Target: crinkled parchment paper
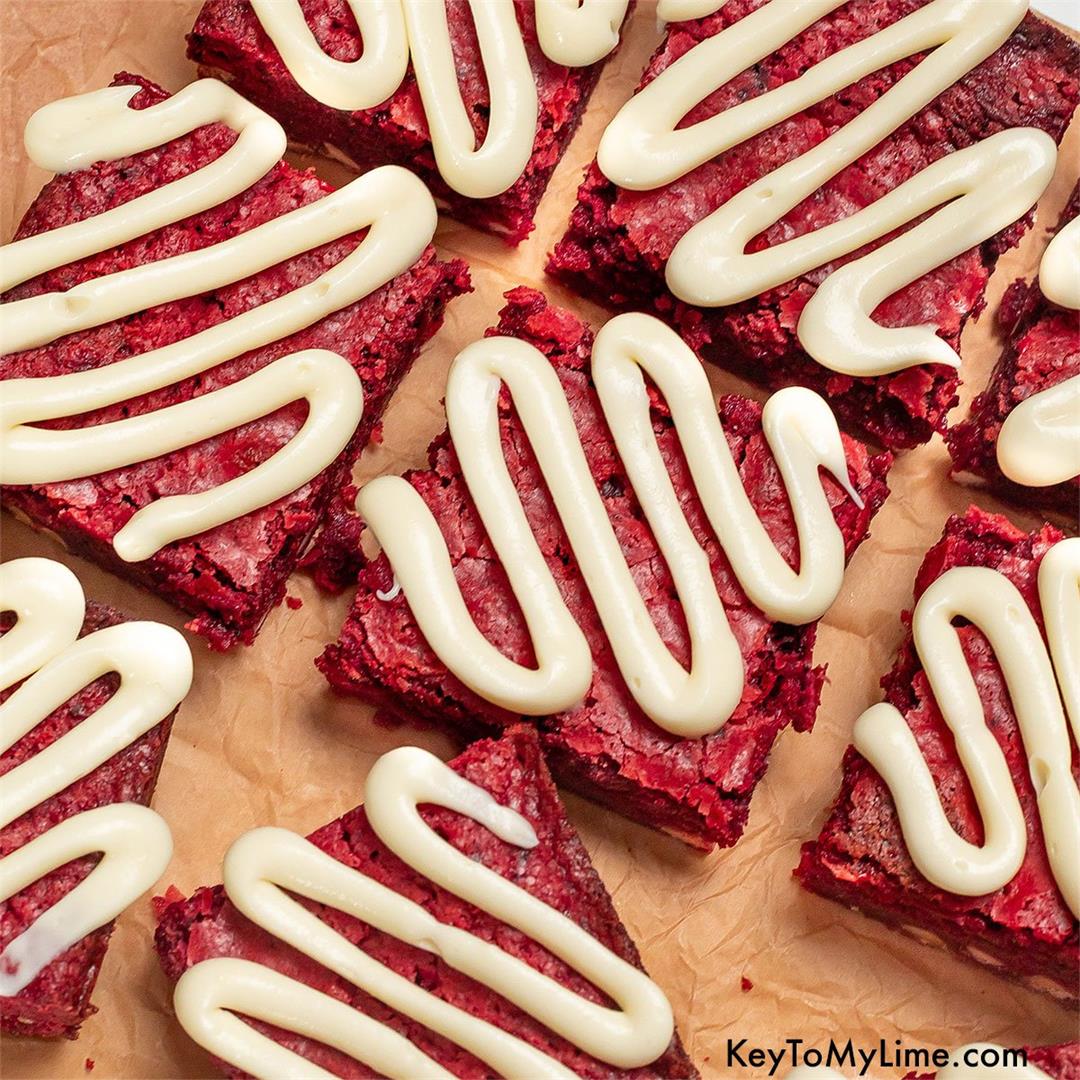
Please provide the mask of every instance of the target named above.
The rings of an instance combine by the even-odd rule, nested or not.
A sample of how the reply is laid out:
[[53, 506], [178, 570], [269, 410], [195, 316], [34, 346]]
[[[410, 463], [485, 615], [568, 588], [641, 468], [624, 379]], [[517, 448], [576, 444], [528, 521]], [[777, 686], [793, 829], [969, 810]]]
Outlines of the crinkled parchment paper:
[[[1052, 1002], [801, 891], [790, 875], [802, 841], [814, 835], [838, 786], [838, 765], [856, 715], [872, 702], [900, 638], [899, 610], [908, 605], [916, 566], [948, 516], [972, 502], [1000, 511], [998, 502], [948, 481], [944, 447], [938, 442], [902, 456], [890, 477], [892, 491], [818, 636], [817, 660], [829, 664], [829, 680], [813, 734], [785, 733], [753, 802], [749, 829], [735, 849], [705, 856], [571, 796], [570, 811], [651, 973], [670, 995], [686, 1047], [706, 1077], [751, 1076], [724, 1063], [728, 1038], [769, 1046], [793, 1036], [821, 1044], [831, 1036], [850, 1037], [863, 1047], [900, 1038], [906, 1046], [949, 1046], [979, 1037], [1008, 1044], [1061, 1041], [1075, 1035], [1075, 1018]], [[311, 662], [339, 628], [348, 598], [326, 598], [299, 574], [289, 588], [304, 606], [277, 608], [254, 647], [215, 656], [197, 638], [195, 687], [180, 712], [154, 803], [173, 828], [177, 850], [165, 881], [185, 891], [220, 880], [221, 855], [236, 836], [255, 825], [276, 824], [305, 833], [357, 804], [366, 772], [377, 754], [412, 741], [449, 756], [451, 745], [427, 732], [377, 727], [367, 707], [333, 697]], [[20, 131], [32, 111], [50, 99], [103, 86], [117, 70], [140, 71], [176, 91], [195, 76], [183, 46], [199, 5], [191, 0], [3, 0], [0, 44], [3, 54], [3, 236], [5, 240], [46, 177], [24, 159]], [[604, 313], [565, 294], [543, 278], [543, 260], [568, 217], [576, 184], [606, 121], [629, 94], [659, 35], [650, 5], [643, 1], [545, 200], [536, 233], [518, 251], [449, 221], [441, 225], [437, 241], [446, 253], [468, 259], [477, 291], [451, 305], [447, 321], [391, 404], [383, 444], [364, 455], [364, 477], [420, 463], [427, 441], [442, 427], [441, 395], [450, 358], [495, 320], [502, 292], [519, 282], [540, 287], [599, 324]], [[152, 950], [153, 921], [148, 897], [122, 915], [94, 995], [100, 1012], [87, 1022], [77, 1043], [4, 1040], [1, 1069], [6, 1077], [78, 1077], [92, 1059], [95, 1077], [203, 1077], [214, 1070], [171, 1018], [169, 989]], [[997, 348], [991, 314], [1008, 279], [1031, 270], [1076, 174], [1080, 132], [1075, 125], [1055, 184], [1042, 203], [1038, 227], [1002, 265], [991, 286], [991, 309], [965, 336], [965, 401], [982, 386]], [[164, 604], [63, 551], [5, 516], [2, 535], [4, 560], [34, 553], [60, 559], [74, 567], [90, 596], [135, 615], [180, 626], [182, 619]], [[713, 373], [717, 389], [747, 389], [728, 376]], [[1033, 520], [1005, 507], [1016, 521], [1029, 528]]]

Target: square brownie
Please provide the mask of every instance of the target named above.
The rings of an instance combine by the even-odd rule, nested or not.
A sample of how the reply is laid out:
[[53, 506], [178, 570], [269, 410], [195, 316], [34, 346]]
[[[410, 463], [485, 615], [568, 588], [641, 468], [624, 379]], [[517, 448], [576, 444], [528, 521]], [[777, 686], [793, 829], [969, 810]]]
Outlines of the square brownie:
[[[958, 630], [991, 729], [1004, 752], [1027, 824], [1027, 850], [1022, 866], [1010, 884], [987, 896], [958, 896], [936, 887], [921, 874], [909, 855], [890, 790], [874, 768], [852, 747], [845, 754], [841, 790], [817, 840], [804, 846], [796, 875], [807, 889], [863, 912], [1070, 1002], [1077, 1001], [1080, 946], [1077, 921], [1066, 904], [1052, 875], [1020, 729], [998, 661], [985, 636], [969, 623]], [[941, 540], [928, 552], [915, 583], [916, 600], [945, 571], [955, 567], [990, 567], [1010, 580], [1039, 617], [1037, 578], [1040, 561], [1062, 534], [1049, 525], [1027, 536], [1004, 518], [971, 508], [966, 515], [950, 518]], [[901, 712], [927, 759], [950, 824], [970, 843], [981, 842], [981, 819], [953, 741], [933, 695], [921, 661], [909, 634], [890, 673], [882, 681], [886, 700]], [[1075, 746], [1072, 763], [1073, 776], [1080, 775]]]
[[[693, 489], [672, 423], [661, 406], [654, 411], [654, 430], [694, 535], [706, 552], [745, 664], [746, 678], [742, 700], [721, 731], [701, 738], [682, 738], [661, 729], [646, 717], [625, 684], [518, 416], [504, 394], [499, 412], [506, 460], [536, 539], [571, 613], [586, 635], [594, 663], [592, 686], [579, 707], [535, 720], [551, 770], [562, 784], [629, 817], [703, 847], [734, 844], [744, 828], [753, 789], [765, 770], [771, 745], [786, 725], [807, 731], [813, 723], [825, 670], [811, 662], [816, 627], [772, 623], [745, 595], [711, 531]], [[464, 740], [489, 734], [522, 718], [481, 699], [450, 673], [426, 643], [403, 594], [393, 594], [390, 563], [382, 555], [362, 566], [355, 602], [336, 642], [316, 662], [334, 688], [407, 718], [418, 717]], [[681, 664], [689, 662], [686, 626], [670, 573], [644, 518], [606, 426], [589, 372], [593, 334], [574, 314], [551, 306], [535, 289], [511, 290], [494, 333], [519, 338], [540, 350], [552, 363], [567, 394], [589, 465], [621, 547], [663, 641]], [[504, 571], [486, 536], [446, 434], [430, 447], [430, 468], [406, 474], [442, 529], [465, 601], [481, 633], [508, 658], [531, 664], [529, 636]], [[796, 543], [793, 519], [778, 470], [762, 432], [760, 405], [729, 395], [719, 405], [725, 433], [754, 507], [783, 556], [791, 561]], [[860, 443], [844, 442], [851, 477], [865, 504], [860, 510], [829, 477], [824, 486], [850, 557], [887, 494], [888, 455], [872, 456]]]
[[[1057, 306], [1043, 295], [1037, 278], [1031, 284], [1018, 280], [1008, 288], [998, 312], [998, 322], [1009, 338], [985, 390], [973, 400], [968, 418], [948, 430], [946, 438], [956, 473], [973, 473], [998, 493], [1021, 504], [1069, 514], [1075, 519], [1080, 491], [1080, 477], [1045, 487], [1028, 487], [1006, 477], [997, 462], [997, 440], [1005, 419], [1022, 401], [1065, 380], [1080, 376], [1080, 313]], [[1074, 190], [1057, 229], [1080, 216], [1080, 186]]]
[[[0, 829], [0, 858], [4, 858], [67, 819], [88, 810], [117, 803], [150, 804], [175, 715], [175, 709], [164, 720], [95, 769]], [[13, 996], [0, 998], [0, 1030], [11, 1035], [76, 1038], [81, 1024], [98, 1009], [90, 1001], [113, 929], [111, 921], [67, 949], [41, 970], [35, 979]], [[114, 694], [120, 681], [114, 673], [91, 682], [0, 755], [0, 778], [39, 753], [87, 719]], [[88, 855], [67, 863], [0, 903], [0, 951], [6, 947], [89, 874], [99, 860]], [[122, 622], [123, 618], [110, 608], [90, 601], [87, 605], [80, 637]], [[5, 634], [15, 622], [8, 612], [0, 623]], [[6, 701], [18, 688], [19, 683], [0, 694], [0, 702]]]
[[[676, 243], [688, 230], [743, 189], [822, 142], [888, 91], [920, 57], [891, 65], [705, 163], [668, 185], [645, 191], [622, 190], [606, 178], [594, 162], [585, 175], [567, 231], [550, 256], [548, 272], [583, 295], [617, 309], [647, 310], [667, 319], [702, 357], [768, 387], [803, 384], [825, 395], [843, 425], [892, 449], [911, 447], [944, 430], [946, 414], [956, 400], [957, 374], [943, 365], [925, 365], [882, 376], [857, 378], [829, 371], [804, 352], [795, 333], [799, 317], [825, 275], [869, 247], [740, 303], [718, 308], [693, 307], [677, 299], [665, 284], [664, 267]], [[1000, 49], [750, 243], [753, 251], [819, 230], [870, 205], [934, 161], [1007, 128], [1033, 126], [1060, 140], [1077, 103], [1080, 45], [1030, 14]], [[824, 58], [867, 37], [922, 6], [926, 0], [861, 0], [843, 5], [713, 93], [683, 121], [698, 122], [800, 77]], [[1000, 254], [1016, 243], [1029, 223], [1026, 217], [985, 243], [923, 276], [879, 306], [874, 319], [885, 326], [931, 325], [955, 349], [966, 321], [983, 308], [985, 284]], [[702, 18], [672, 24], [642, 76], [644, 87], [702, 40], [710, 38], [761, 6], [761, 0], [729, 0], [720, 10]]]
[[[39, 529], [57, 535], [68, 548], [149, 589], [194, 616], [188, 626], [219, 649], [253, 641], [269, 610], [283, 599], [286, 582], [399, 382], [422, 346], [441, 323], [446, 302], [470, 288], [464, 263], [439, 261], [430, 245], [414, 266], [363, 299], [279, 341], [242, 354], [194, 377], [148, 395], [51, 424], [57, 427], [82, 427], [153, 411], [229, 385], [293, 351], [322, 348], [342, 354], [364, 385], [364, 413], [353, 440], [327, 469], [287, 496], [203, 533], [168, 543], [149, 559], [127, 563], [114, 552], [113, 537], [137, 510], [163, 496], [207, 490], [249, 471], [295, 437], [308, 412], [300, 400], [225, 433], [135, 465], [72, 481], [2, 488], [5, 507]], [[356, 248], [363, 235], [354, 234], [285, 261], [238, 282], [0, 358], [0, 380], [58, 375], [107, 365], [182, 340], [294, 290], [328, 271]], [[333, 190], [316, 177], [280, 162], [249, 189], [211, 209], [106, 251], [43, 274], [6, 292], [5, 302], [58, 292], [111, 273], [210, 247], [323, 197]], [[15, 238], [25, 238], [106, 212], [213, 162], [232, 145], [237, 135], [225, 125], [213, 123], [153, 150], [57, 176], [44, 188], [23, 219]], [[121, 74], [114, 83], [141, 87], [130, 106], [145, 109], [169, 97], [162, 89], [137, 76]]]
[[[499, 740], [477, 742], [449, 764], [456, 772], [526, 818], [540, 841], [531, 849], [520, 849], [498, 838], [478, 822], [442, 807], [425, 806], [421, 816], [447, 843], [571, 919], [620, 958], [640, 969], [641, 960], [582, 844], [566, 816], [544, 763], [535, 731], [521, 726], [508, 730]], [[457, 1077], [489, 1076], [492, 1071], [463, 1048], [381, 1002], [264, 931], [239, 913], [220, 886], [200, 889], [186, 900], [174, 890], [158, 901], [157, 950], [167, 976], [174, 981], [194, 965], [211, 958], [230, 957], [252, 961], [284, 973], [389, 1026]], [[497, 1026], [555, 1058], [576, 1075], [597, 1080], [614, 1076], [690, 1078], [698, 1076], [676, 1034], [661, 1058], [644, 1068], [620, 1071], [597, 1061], [485, 986], [458, 971], [434, 952], [423, 951], [337, 910], [310, 901], [307, 906], [368, 955], [444, 1001]], [[421, 905], [442, 923], [461, 928], [521, 960], [590, 1001], [605, 1000], [588, 981], [533, 940], [421, 875], [382, 845], [361, 806], [310, 835], [310, 841], [338, 861]], [[260, 1032], [316, 1065], [344, 1078], [375, 1077], [376, 1073], [341, 1052], [317, 1041], [256, 1021], [250, 1021]], [[228, 1076], [244, 1075], [228, 1064], [218, 1062]]]
[[[220, 77], [281, 122], [292, 141], [363, 171], [381, 164], [405, 164], [425, 181], [440, 205], [459, 221], [496, 234], [515, 246], [532, 231], [536, 210], [553, 172], [576, 130], [605, 62], [572, 69], [547, 59], [537, 40], [535, 6], [530, 0], [515, 0], [516, 12], [538, 93], [538, 120], [532, 154], [521, 176], [508, 190], [494, 197], [475, 199], [461, 195], [442, 179], [435, 160], [425, 113], [411, 64], [399, 88], [386, 101], [372, 108], [352, 112], [333, 108], [313, 98], [297, 84], [256, 15], [249, 0], [207, 0], [188, 38], [188, 54], [202, 74]], [[468, 0], [445, 0], [448, 26], [462, 100], [480, 145], [486, 131], [490, 109], [490, 93]], [[344, 62], [356, 60], [362, 53], [362, 41], [354, 16], [346, 0], [302, 0], [303, 13], [316, 41], [329, 56]]]

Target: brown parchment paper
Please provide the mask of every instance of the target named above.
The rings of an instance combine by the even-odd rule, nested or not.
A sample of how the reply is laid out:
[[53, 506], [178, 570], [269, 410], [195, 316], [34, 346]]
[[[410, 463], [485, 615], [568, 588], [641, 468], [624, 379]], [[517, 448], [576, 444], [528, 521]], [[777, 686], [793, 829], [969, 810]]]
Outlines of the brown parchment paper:
[[[857, 714], [878, 698], [878, 683], [901, 637], [899, 611], [909, 604], [915, 568], [949, 515], [976, 501], [1031, 528], [1033, 519], [948, 480], [945, 447], [938, 441], [901, 457], [890, 476], [892, 493], [848, 571], [843, 593], [822, 624], [816, 656], [830, 671], [814, 733], [784, 733], [753, 803], [747, 835], [734, 849], [705, 856], [569, 795], [569, 810], [654, 978], [669, 993], [687, 1049], [706, 1077], [750, 1077], [754, 1072], [726, 1065], [727, 1039], [772, 1047], [791, 1036], [822, 1046], [831, 1037], [851, 1037], [857, 1045], [951, 1046], [978, 1038], [1010, 1045], [1061, 1041], [1076, 1036], [1076, 1017], [1049, 1000], [803, 892], [790, 876], [802, 841], [815, 834], [838, 785], [839, 761]], [[195, 685], [180, 711], [154, 802], [175, 833], [175, 857], [157, 892], [172, 882], [185, 892], [220, 880], [221, 855], [236, 836], [255, 825], [276, 824], [305, 833], [356, 805], [373, 758], [394, 746], [413, 741], [449, 757], [451, 744], [425, 731], [377, 727], [367, 707], [332, 696], [311, 662], [342, 624], [349, 598], [327, 598], [300, 574], [289, 585], [302, 608], [278, 607], [253, 647], [216, 656], [194, 637]], [[144, 73], [175, 91], [195, 77], [183, 46], [199, 5], [195, 0], [2, 0], [2, 224], [4, 241], [47, 176], [24, 160], [21, 129], [32, 111], [51, 99], [105, 85], [118, 69]], [[450, 306], [447, 321], [398, 392], [386, 417], [384, 443], [367, 451], [359, 468], [364, 478], [421, 463], [428, 440], [443, 426], [441, 401], [448, 364], [457, 351], [493, 322], [504, 291], [519, 282], [543, 288], [599, 325], [605, 315], [544, 279], [543, 259], [567, 220], [576, 186], [605, 122], [629, 95], [659, 34], [651, 5], [643, 0], [542, 205], [536, 232], [518, 251], [447, 220], [436, 238], [444, 252], [468, 259], [477, 291]], [[0, 1045], [0, 1069], [6, 1077], [80, 1077], [93, 1061], [94, 1078], [199, 1077], [215, 1075], [205, 1055], [187, 1039], [170, 1015], [170, 992], [152, 949], [153, 918], [147, 897], [122, 914], [94, 996], [100, 1012], [85, 1023], [79, 1041], [47, 1043], [8, 1038]], [[1079, 169], [1080, 126], [1074, 124], [1054, 185], [1040, 206], [1039, 223], [1019, 251], [1004, 259], [991, 285], [990, 309], [964, 336], [965, 402], [983, 385], [998, 346], [991, 315], [1008, 280], [1031, 271]], [[168, 606], [78, 559], [4, 515], [1, 534], [4, 560], [34, 553], [60, 559], [75, 569], [91, 598], [179, 627], [184, 620]], [[748, 391], [739, 381], [713, 371], [716, 389]], [[318, 166], [332, 181], [344, 178], [330, 166]]]

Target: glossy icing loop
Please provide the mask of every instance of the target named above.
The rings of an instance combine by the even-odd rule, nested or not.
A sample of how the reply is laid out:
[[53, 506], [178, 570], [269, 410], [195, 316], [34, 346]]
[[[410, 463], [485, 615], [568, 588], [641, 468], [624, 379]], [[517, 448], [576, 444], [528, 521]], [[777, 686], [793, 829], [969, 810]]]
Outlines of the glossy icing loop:
[[409, 51], [401, 0], [346, 0], [357, 25], [363, 44], [363, 53], [357, 60], [345, 61], [332, 58], [321, 48], [308, 25], [298, 0], [252, 0], [252, 7], [261, 26], [273, 43], [290, 74], [308, 95], [335, 109], [354, 111], [369, 109], [385, 101], [399, 88], [408, 67]]
[[982, 703], [953, 620], [964, 617], [985, 635], [995, 654], [1010, 695], [1024, 745], [1051, 869], [1068, 907], [1080, 917], [1080, 795], [1070, 769], [1072, 757], [1066, 709], [1075, 735], [1080, 729], [1080, 539], [1070, 537], [1053, 546], [1040, 563], [1038, 583], [1049, 649], [1023, 596], [1004, 575], [984, 567], [960, 567], [947, 571], [927, 588], [914, 609], [913, 638], [940, 712], [955, 740], [957, 754], [971, 784], [980, 813], [985, 838], [981, 847], [960, 838], [948, 820], [921, 750], [900, 712], [885, 702], [868, 709], [855, 724], [854, 745], [880, 773], [891, 790], [911, 858], [924, 876], [938, 887], [961, 896], [980, 896], [1004, 888], [1021, 867], [1028, 843], [1025, 821], [1005, 756], [985, 720]]
[[[385, 101], [400, 88], [410, 57], [426, 116], [439, 173], [451, 188], [469, 198], [487, 198], [503, 193], [521, 177], [532, 153], [539, 113], [535, 79], [518, 23], [513, 0], [470, 0], [470, 8], [490, 95], [487, 132], [480, 147], [460, 91], [445, 3], [428, 0], [348, 0], [363, 40], [363, 53], [357, 61], [339, 61], [327, 55], [313, 36], [297, 0], [253, 0], [254, 11], [294, 79], [309, 96], [334, 109], [365, 110]], [[535, 0], [536, 29], [541, 51], [553, 62], [572, 67], [588, 66], [614, 50], [629, 0]]]
[[[99, 410], [154, 392], [299, 331], [363, 298], [415, 263], [435, 232], [436, 208], [425, 186], [406, 169], [387, 167], [373, 171], [317, 201], [209, 247], [89, 280], [62, 293], [45, 293], [4, 304], [0, 332], [0, 351], [11, 352], [43, 346], [62, 337], [236, 282], [317, 247], [366, 228], [368, 233], [352, 252], [313, 281], [185, 339], [99, 368], [56, 376], [6, 380], [0, 407], [0, 483], [53, 484], [139, 463], [226, 432], [295, 401], [307, 401], [307, 420], [287, 444], [251, 470], [209, 490], [163, 498], [137, 511], [113, 538], [116, 552], [128, 562], [147, 558], [169, 542], [208, 530], [272, 502], [310, 481], [335, 460], [353, 436], [363, 411], [362, 385], [348, 361], [335, 353], [313, 349], [283, 357], [235, 383], [153, 412], [83, 428], [49, 429], [33, 425]], [[215, 206], [251, 186], [279, 159], [285, 139], [278, 124], [216, 80], [204, 80], [143, 111], [126, 107], [138, 88], [116, 87], [45, 106], [27, 125], [27, 146], [35, 161], [73, 169], [147, 150], [214, 121], [238, 127], [237, 141], [212, 164], [106, 213], [3, 247], [4, 288]]]
[[[1041, 487], [1064, 482], [1080, 474], [1080, 376], [1073, 376], [1022, 401], [1005, 418], [996, 445], [997, 461], [1004, 475], [1015, 482], [1026, 486]], [[1043, 255], [1039, 270], [1039, 285], [1044, 295], [1055, 304], [1071, 310], [1080, 310], [1080, 217], [1065, 225], [1051, 241]]]
[[928, 326], [892, 328], [875, 324], [871, 314], [882, 301], [938, 265], [979, 244], [1029, 211], [1050, 181], [1057, 151], [1051, 137], [1034, 128], [1011, 129], [939, 160], [864, 209], [821, 229], [748, 254], [746, 246], [1000, 47], [1025, 15], [1028, 0], [935, 0], [888, 27], [820, 61], [800, 77], [681, 129], [678, 123], [708, 95], [838, 7], [846, 0], [788, 0], [764, 5], [681, 56], [624, 106], [603, 134], [597, 160], [604, 175], [623, 188], [645, 190], [661, 186], [880, 69], [925, 50], [932, 51], [876, 101], [823, 141], [742, 190], [688, 231], [676, 245], [665, 268], [669, 286], [682, 300], [707, 307], [739, 302], [848, 255], [933, 211], [931, 217], [828, 276], [799, 317], [798, 336], [804, 348], [823, 366], [851, 376], [881, 375], [923, 363], [960, 364], [955, 351]]
[[[238, 839], [225, 858], [225, 887], [230, 900], [248, 919], [399, 1013], [448, 1038], [505, 1077], [573, 1076], [563, 1065], [531, 1045], [437, 997], [378, 962], [293, 899], [296, 895], [329, 905], [442, 960], [506, 999], [588, 1054], [619, 1069], [648, 1065], [667, 1050], [674, 1028], [670, 1006], [660, 989], [641, 971], [609, 951], [573, 921], [447, 843], [419, 816], [418, 804], [447, 807], [482, 824], [505, 842], [528, 849], [539, 842], [528, 821], [425, 751], [408, 747], [392, 751], [377, 761], [366, 783], [364, 808], [374, 832], [397, 857], [431, 881], [523, 933], [566, 962], [613, 1001], [614, 1008], [595, 1004], [466, 930], [438, 921], [419, 905], [333, 858], [297, 835], [278, 828], [257, 829]], [[256, 963], [214, 958], [194, 966], [178, 981], [174, 1001], [181, 1024], [205, 1049], [253, 1075], [329, 1076], [270, 1040], [226, 1010], [261, 1019], [334, 1047], [389, 1077], [449, 1077], [441, 1067], [390, 1028], [312, 988]]]
[[535, 9], [538, 39], [546, 58], [569, 67], [584, 67], [601, 60], [615, 49], [619, 41], [620, 29], [628, 7], [628, 0], [536, 0]]
[[538, 112], [537, 89], [511, 0], [482, 0], [470, 3], [482, 58], [488, 77], [491, 98], [487, 132], [481, 145], [477, 146], [473, 123], [460, 94], [445, 5], [431, 0], [401, 0], [408, 30], [413, 66], [440, 174], [453, 189], [470, 198], [488, 198], [506, 191], [522, 174], [532, 152]]
[[1039, 271], [1039, 282], [1043, 294], [1054, 303], [1062, 307], [1073, 310], [1080, 309], [1080, 216], [1062, 227], [1050, 242], [1043, 254]]
[[714, 580], [709, 558], [690, 528], [662, 458], [652, 424], [645, 375], [651, 378], [668, 404], [702, 505], [741, 585], [753, 602], [774, 619], [799, 624], [821, 617], [839, 591], [844, 571], [844, 544], [819, 478], [819, 468], [828, 470], [856, 502], [836, 421], [820, 397], [800, 387], [780, 391], [766, 404], [762, 424], [792, 503], [799, 540], [800, 570], [795, 573], [773, 545], [745, 491], [718, 417], [714, 396], [699, 360], [672, 330], [651, 316], [629, 314], [615, 317], [596, 335], [592, 371], [605, 418], [683, 605], [690, 637], [690, 671], [677, 662], [660, 636], [638, 589], [596, 487], [557, 373], [539, 350], [513, 338], [490, 338], [465, 348], [452, 365], [446, 396], [448, 424], [464, 479], [526, 620], [537, 661], [534, 669], [510, 661], [482, 635], [464, 604], [439, 527], [419, 495], [400, 477], [380, 477], [361, 490], [356, 506], [384, 549], [426, 641], [451, 671], [479, 695], [514, 712], [540, 716], [574, 707], [593, 681], [590, 648], [563, 599], [535, 538], [502, 455], [498, 410], [500, 388], [507, 385], [627, 685], [640, 707], [660, 726], [683, 737], [697, 737], [720, 729], [743, 697], [743, 661]]
[[[150, 622], [130, 622], [103, 628], [79, 639], [85, 604], [80, 584], [66, 567], [45, 559], [27, 558], [0, 565], [0, 610], [15, 612], [16, 625], [0, 639], [0, 690], [26, 680], [0, 707], [0, 752], [6, 752], [63, 703], [102, 675], [115, 672], [121, 681], [113, 695], [92, 714], [4, 776], [0, 829], [88, 774], [160, 723], [186, 695], [192, 680], [191, 654], [182, 636], [171, 628]], [[169, 828], [155, 812], [134, 803], [117, 803], [70, 816], [0, 860], [0, 899], [6, 899], [73, 859], [98, 854], [102, 856], [88, 875], [7, 946], [0, 958], [0, 996], [16, 995], [49, 963], [83, 937], [110, 921], [162, 876], [172, 852]]]

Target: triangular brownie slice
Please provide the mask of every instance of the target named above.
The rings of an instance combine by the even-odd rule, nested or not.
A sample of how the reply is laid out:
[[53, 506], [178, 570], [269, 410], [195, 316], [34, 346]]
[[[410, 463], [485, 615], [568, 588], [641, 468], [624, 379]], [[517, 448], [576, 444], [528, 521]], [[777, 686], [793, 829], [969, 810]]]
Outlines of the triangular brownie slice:
[[[518, 725], [496, 741], [479, 741], [450, 763], [452, 769], [528, 820], [539, 840], [534, 848], [521, 849], [500, 839], [477, 821], [446, 809], [427, 806], [420, 812], [425, 822], [447, 843], [568, 917], [617, 956], [640, 969], [640, 957], [564, 811], [542, 758], [537, 736], [531, 728]], [[199, 889], [189, 900], [172, 896], [159, 899], [158, 952], [169, 979], [177, 980], [192, 966], [214, 958], [240, 958], [277, 970], [385, 1024], [454, 1075], [464, 1077], [489, 1075], [491, 1070], [464, 1049], [382, 1003], [246, 919], [219, 887]], [[436, 997], [533, 1045], [581, 1077], [692, 1077], [697, 1075], [676, 1034], [664, 1054], [646, 1067], [619, 1072], [589, 1056], [490, 989], [458, 971], [432, 952], [421, 950], [337, 910], [308, 902], [304, 904], [366, 954]], [[605, 1004], [605, 998], [584, 978], [529, 937], [426, 879], [390, 851], [376, 836], [362, 805], [310, 835], [309, 840], [321, 851], [419, 905], [441, 923], [461, 928], [515, 957], [589, 1000]], [[338, 1050], [258, 1021], [249, 1021], [279, 1044], [336, 1075], [354, 1077], [379, 1075]], [[228, 1076], [243, 1074], [222, 1062]]]

